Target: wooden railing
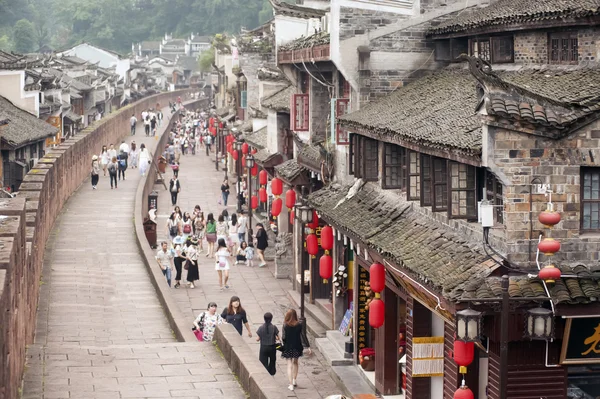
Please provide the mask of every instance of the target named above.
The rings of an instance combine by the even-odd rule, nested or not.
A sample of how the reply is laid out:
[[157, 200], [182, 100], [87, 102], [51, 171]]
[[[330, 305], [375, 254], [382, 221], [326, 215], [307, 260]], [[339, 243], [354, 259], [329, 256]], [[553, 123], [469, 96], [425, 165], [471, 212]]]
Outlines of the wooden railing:
[[314, 47], [290, 50], [283, 50], [278, 52], [278, 63], [295, 63], [323, 61], [330, 61], [330, 44], [325, 44]]

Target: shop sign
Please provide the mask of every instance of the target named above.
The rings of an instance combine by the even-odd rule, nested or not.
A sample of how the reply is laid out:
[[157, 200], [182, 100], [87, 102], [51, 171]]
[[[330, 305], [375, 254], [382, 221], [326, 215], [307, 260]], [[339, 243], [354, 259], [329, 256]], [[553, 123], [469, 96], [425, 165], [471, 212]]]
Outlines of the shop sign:
[[600, 317], [590, 317], [588, 318], [568, 318], [566, 324], [563, 340], [560, 362], [562, 364], [585, 364], [600, 363]]
[[440, 337], [412, 337], [412, 377], [429, 377], [444, 376], [444, 336]]
[[368, 315], [367, 302], [370, 298], [365, 291], [365, 283], [368, 283], [369, 279], [369, 274], [364, 268], [360, 267], [359, 270], [359, 286], [358, 301], [357, 332], [357, 343], [358, 349], [357, 354], [362, 349], [368, 346]]
[[346, 312], [340, 325], [339, 330], [344, 336], [348, 335], [349, 332], [352, 324], [353, 304], [351, 301], [350, 307]]

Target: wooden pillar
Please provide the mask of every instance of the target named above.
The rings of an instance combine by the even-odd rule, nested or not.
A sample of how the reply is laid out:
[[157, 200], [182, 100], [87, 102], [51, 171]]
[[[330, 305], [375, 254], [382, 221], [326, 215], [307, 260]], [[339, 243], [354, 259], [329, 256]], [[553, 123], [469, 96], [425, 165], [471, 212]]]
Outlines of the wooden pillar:
[[431, 398], [431, 382], [429, 377], [412, 377], [412, 343], [413, 337], [427, 337], [431, 336], [431, 315], [429, 310], [411, 297], [407, 300], [407, 311], [408, 315], [407, 320], [407, 388], [406, 399], [438, 399], [436, 398]]
[[375, 386], [377, 391], [385, 395], [394, 395], [398, 393], [398, 379], [399, 375], [398, 350], [398, 299], [393, 291], [386, 287], [383, 293], [382, 299], [385, 304], [385, 321], [383, 326], [376, 330], [375, 349], [376, 368], [375, 371]]

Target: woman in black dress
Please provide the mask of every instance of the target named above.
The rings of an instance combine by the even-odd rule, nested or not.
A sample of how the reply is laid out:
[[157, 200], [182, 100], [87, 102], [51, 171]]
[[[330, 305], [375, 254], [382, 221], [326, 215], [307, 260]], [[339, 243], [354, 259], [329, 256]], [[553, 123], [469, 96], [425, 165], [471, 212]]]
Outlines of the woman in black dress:
[[229, 305], [222, 311], [221, 317], [226, 320], [226, 322], [233, 325], [241, 336], [242, 334], [244, 324], [248, 332], [248, 336], [252, 337], [251, 330], [247, 319], [246, 312], [241, 305], [240, 298], [236, 296], [232, 296], [230, 300]]
[[262, 223], [256, 223], [257, 231], [255, 236], [256, 240], [256, 245], [258, 256], [260, 260], [259, 267], [263, 267], [267, 265], [264, 256], [264, 252], [268, 246], [268, 236], [266, 232]]
[[290, 309], [286, 313], [282, 330], [283, 350], [282, 357], [287, 360], [287, 369], [288, 379], [290, 383], [288, 387], [292, 392], [297, 385], [296, 381], [299, 368], [298, 360], [303, 354], [303, 349], [308, 347], [309, 355], [312, 353], [308, 340], [304, 331], [303, 326], [298, 320], [297, 314], [294, 309]]
[[190, 244], [185, 251], [186, 256], [187, 260], [186, 262], [187, 266], [187, 274], [186, 278], [188, 285], [191, 289], [195, 288], [194, 281], [199, 280], [198, 257], [198, 253], [197, 248], [198, 242], [197, 238], [193, 237], [190, 241]]

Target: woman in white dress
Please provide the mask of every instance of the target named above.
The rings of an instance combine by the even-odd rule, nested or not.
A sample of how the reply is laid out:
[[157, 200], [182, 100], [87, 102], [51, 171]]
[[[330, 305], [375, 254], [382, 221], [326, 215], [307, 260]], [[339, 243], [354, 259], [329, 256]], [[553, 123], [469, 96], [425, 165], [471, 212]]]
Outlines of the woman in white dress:
[[217, 250], [215, 254], [216, 262], [215, 269], [218, 273], [218, 277], [220, 290], [224, 288], [228, 289], [229, 287], [228, 283], [229, 275], [230, 264], [228, 259], [231, 255], [227, 248], [226, 243], [224, 239], [218, 239], [218, 246]]
[[135, 141], [132, 141], [130, 147], [130, 151], [129, 155], [130, 159], [130, 164], [132, 168], [137, 168], [139, 164], [139, 148], [136, 147], [136, 145]]
[[105, 177], [107, 172], [107, 167], [110, 162], [110, 157], [106, 146], [105, 144], [102, 148], [101, 157], [101, 161], [102, 167], [104, 174]]
[[140, 147], [139, 162], [139, 167], [141, 175], [144, 176], [148, 170], [151, 162], [151, 155], [150, 153], [146, 148], [143, 142]]
[[228, 221], [229, 240], [227, 243], [229, 247], [229, 251], [233, 254], [237, 252], [236, 249], [239, 243], [239, 237], [238, 232], [239, 226], [237, 216], [235, 213], [233, 213], [229, 222]]

